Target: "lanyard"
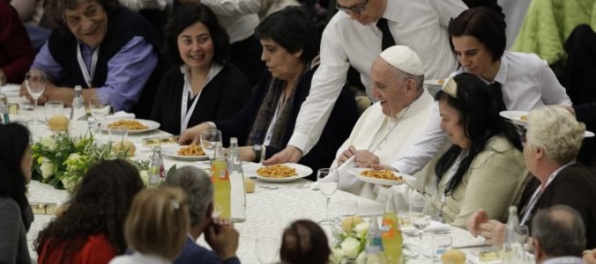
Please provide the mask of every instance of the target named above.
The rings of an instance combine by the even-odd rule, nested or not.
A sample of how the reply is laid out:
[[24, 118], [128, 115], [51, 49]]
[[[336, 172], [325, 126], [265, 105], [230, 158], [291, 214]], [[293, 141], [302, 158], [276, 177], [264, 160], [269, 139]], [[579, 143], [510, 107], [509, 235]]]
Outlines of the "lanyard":
[[[447, 185], [453, 177], [455, 174], [464, 156], [468, 152], [462, 150], [462, 151], [447, 173], [449, 173], [445, 176], [447, 177], [445, 183], [445, 189]], [[439, 211], [438, 220], [443, 223], [443, 209], [446, 204], [446, 200], [447, 196], [446, 194], [446, 190], [445, 191], [444, 189], [441, 195], [441, 206]]]
[[96, 67], [98, 59], [98, 55], [99, 47], [94, 50], [92, 56], [90, 68], [89, 70], [84, 60], [83, 59], [80, 46], [82, 44], [78, 44], [77, 47], [77, 57], [78, 63], [86, 83], [89, 88], [93, 87], [92, 85]]
[[203, 89], [223, 68], [223, 67], [217, 64], [212, 64], [212, 65], [208, 73], [207, 78], [202, 88], [198, 93], [193, 100], [193, 102], [189, 109], [188, 104], [189, 93], [192, 93], [192, 89], [189, 76], [190, 70], [186, 65], [181, 66], [181, 70], [184, 75], [184, 84], [181, 105], [181, 115], [180, 132], [183, 132], [187, 127]]
[[521, 213], [523, 216], [521, 221], [520, 224], [521, 225], [525, 224], [529, 219], [530, 215], [538, 200], [539, 200], [543, 193], [550, 184], [553, 181], [560, 171], [569, 166], [573, 165], [576, 162], [574, 161], [571, 162], [566, 164], [560, 167], [551, 174], [547, 180], [546, 184], [545, 184], [544, 188], [541, 188], [541, 186], [538, 186], [530, 200], [522, 210]]

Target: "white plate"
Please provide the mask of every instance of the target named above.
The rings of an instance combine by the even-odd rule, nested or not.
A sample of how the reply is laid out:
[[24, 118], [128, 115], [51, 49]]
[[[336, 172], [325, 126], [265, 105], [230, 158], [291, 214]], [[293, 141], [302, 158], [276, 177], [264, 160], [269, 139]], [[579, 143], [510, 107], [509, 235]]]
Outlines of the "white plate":
[[441, 81], [443, 82], [447, 80], [445, 79], [439, 79], [441, 80], [436, 79], [433, 79], [429, 80], [424, 80], [423, 84], [426, 86], [432, 87], [436, 87], [440, 88], [444, 85], [439, 82]]
[[349, 170], [349, 173], [353, 174], [354, 176], [358, 177], [359, 180], [375, 184], [386, 185], [400, 185], [406, 182], [407, 181], [412, 181], [416, 179], [412, 176], [395, 172], [393, 172], [394, 176], [398, 177], [400, 176], [404, 179], [403, 181], [399, 181], [384, 179], [380, 179], [363, 176], [362, 177], [361, 172], [366, 170], [370, 170], [370, 168], [354, 168]]
[[595, 134], [593, 132], [589, 131], [585, 131], [584, 136], [584, 138], [590, 138], [595, 136]]
[[103, 121], [102, 120], [101, 126], [101, 130], [104, 131], [108, 131], [108, 125], [120, 120], [135, 120], [148, 127], [147, 129], [135, 130], [128, 130], [128, 134], [137, 134], [155, 130], [159, 128], [160, 124], [156, 122], [151, 120], [139, 119], [128, 119], [125, 118], [121, 119], [111, 119]]
[[[515, 124], [523, 126], [527, 126], [527, 118], [530, 112], [526, 111], [501, 111], [499, 114], [503, 117], [509, 119]], [[522, 120], [522, 116], [526, 116], [526, 120]]]
[[246, 176], [251, 177], [255, 177], [261, 181], [270, 182], [291, 182], [310, 175], [313, 173], [312, 169], [307, 166], [301, 164], [291, 163], [284, 163], [282, 164], [295, 169], [298, 175], [284, 178], [270, 178], [259, 176], [256, 171], [264, 165], [257, 163], [243, 163], [243, 169]]
[[161, 151], [162, 151], [162, 155], [168, 157], [181, 160], [191, 161], [208, 160], [208, 156], [186, 156], [178, 155], [177, 153], [179, 149], [183, 147], [187, 147], [188, 146], [183, 146], [174, 145], [170, 146], [162, 146]]

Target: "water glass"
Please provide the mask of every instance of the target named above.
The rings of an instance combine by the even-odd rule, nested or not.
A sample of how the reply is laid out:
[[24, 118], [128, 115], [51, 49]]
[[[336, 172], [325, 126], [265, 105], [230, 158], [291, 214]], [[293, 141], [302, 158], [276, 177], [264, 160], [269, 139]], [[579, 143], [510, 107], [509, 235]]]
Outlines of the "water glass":
[[55, 116], [60, 115], [64, 115], [64, 103], [59, 101], [49, 101], [45, 103], [45, 115], [46, 121]]
[[99, 94], [97, 93], [92, 96], [91, 97], [89, 101], [89, 108], [93, 117], [95, 118], [97, 125], [97, 132], [99, 132], [99, 127], [101, 126], [101, 122], [110, 112], [109, 95], [105, 94]]
[[221, 132], [220, 130], [212, 129], [208, 129], [210, 130], [205, 130], [201, 132], [201, 146], [206, 155], [212, 160], [214, 155], [216, 143], [218, 142], [222, 143], [222, 137]]
[[110, 143], [121, 142], [123, 142], [127, 140], [128, 132], [128, 128], [124, 127], [116, 127], [108, 130]]
[[442, 254], [447, 250], [451, 248], [452, 244], [452, 237], [450, 236], [436, 236], [432, 238], [432, 240], [433, 258], [436, 260], [440, 260]]

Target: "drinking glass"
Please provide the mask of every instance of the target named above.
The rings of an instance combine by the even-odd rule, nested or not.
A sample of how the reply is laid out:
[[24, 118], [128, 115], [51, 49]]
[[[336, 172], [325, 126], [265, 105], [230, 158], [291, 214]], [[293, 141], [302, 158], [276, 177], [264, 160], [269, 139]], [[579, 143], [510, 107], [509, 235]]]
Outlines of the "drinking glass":
[[46, 74], [40, 71], [31, 71], [26, 74], [25, 82], [27, 90], [30, 95], [35, 101], [34, 106], [34, 118], [31, 124], [38, 125], [40, 124], [37, 115], [37, 106], [39, 97], [44, 93], [46, 84], [48, 79]]
[[99, 132], [99, 129], [103, 120], [110, 112], [109, 95], [105, 94], [94, 94], [89, 101], [89, 108], [93, 117], [96, 119], [96, 128], [97, 128], [96, 132]]
[[45, 103], [45, 113], [46, 121], [47, 121], [51, 118], [58, 115], [64, 115], [64, 103], [59, 101], [49, 101]]
[[210, 130], [205, 130], [201, 132], [201, 146], [203, 149], [205, 153], [210, 159], [211, 160], [213, 160], [213, 156], [215, 151], [215, 147], [217, 142], [222, 142], [222, 137], [221, 132], [220, 130], [212, 129], [208, 129]]
[[280, 239], [270, 236], [260, 236], [256, 238], [256, 252], [258, 260], [263, 264], [272, 264], [277, 262], [277, 258], [278, 250], [276, 250], [280, 248]]
[[337, 188], [338, 182], [334, 181], [325, 180], [325, 178], [329, 176], [330, 171], [328, 168], [318, 169], [317, 175], [317, 179], [318, 185], [320, 191], [326, 198], [326, 216], [325, 220], [318, 222], [321, 223], [326, 223], [330, 224], [331, 222], [329, 216], [329, 206], [331, 197], [335, 192]]
[[127, 140], [128, 134], [128, 128], [124, 127], [116, 127], [108, 130], [109, 137], [110, 143], [123, 142], [125, 142]]
[[414, 258], [423, 258], [425, 254], [422, 254], [423, 247], [422, 246], [422, 241], [424, 229], [430, 225], [431, 216], [424, 214], [424, 209], [426, 204], [426, 200], [422, 195], [418, 195], [415, 193], [411, 195], [410, 200], [409, 206], [410, 220], [413, 226], [418, 230], [420, 248], [419, 246], [420, 253]]

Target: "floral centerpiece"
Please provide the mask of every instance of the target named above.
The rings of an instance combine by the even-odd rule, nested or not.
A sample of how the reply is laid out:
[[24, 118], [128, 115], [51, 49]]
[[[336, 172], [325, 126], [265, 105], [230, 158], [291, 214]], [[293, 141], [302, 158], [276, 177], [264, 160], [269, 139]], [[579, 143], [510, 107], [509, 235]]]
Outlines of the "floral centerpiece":
[[335, 242], [332, 248], [332, 253], [330, 259], [330, 263], [340, 263], [344, 259], [352, 259], [356, 260], [356, 263], [363, 263], [364, 259], [364, 254], [361, 254], [364, 250], [366, 246], [368, 231], [370, 227], [370, 223], [357, 216], [351, 216], [346, 218], [342, 222], [341, 229], [337, 228], [333, 233]]
[[104, 159], [110, 159], [119, 158], [126, 159], [139, 169], [142, 178], [146, 185], [148, 177], [148, 172], [150, 165], [150, 161], [137, 161], [128, 159], [127, 154], [128, 149], [122, 149], [115, 151], [111, 144], [101, 144], [97, 143], [92, 135], [88, 135], [77, 137], [72, 137], [65, 133], [56, 133], [47, 138], [43, 138], [32, 146], [33, 158], [33, 178], [40, 181], [51, 185], [57, 188], [63, 188], [71, 192], [89, 168]]

